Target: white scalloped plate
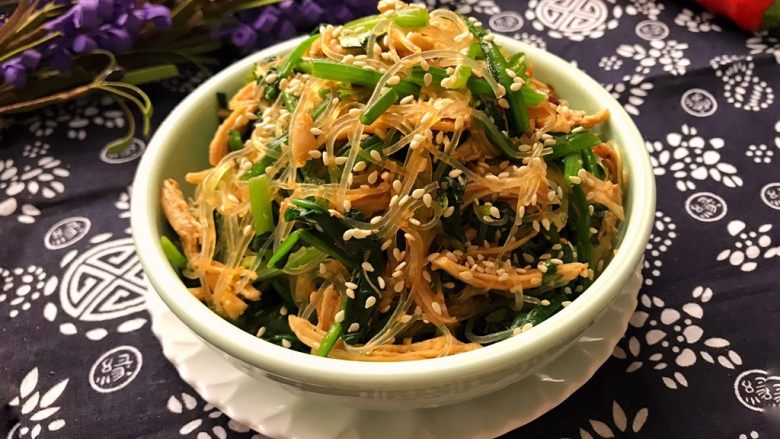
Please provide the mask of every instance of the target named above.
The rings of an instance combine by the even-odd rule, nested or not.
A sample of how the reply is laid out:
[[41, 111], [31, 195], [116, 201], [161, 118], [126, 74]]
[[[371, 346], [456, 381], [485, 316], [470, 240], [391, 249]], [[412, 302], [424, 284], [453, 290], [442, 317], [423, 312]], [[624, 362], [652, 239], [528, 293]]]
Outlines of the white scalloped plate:
[[360, 410], [337, 404], [325, 403], [289, 393], [270, 381], [260, 381], [245, 374], [234, 367], [214, 349], [208, 346], [181, 322], [167, 307], [156, 294], [149, 294], [148, 307], [153, 321], [152, 330], [161, 343], [164, 354], [177, 369], [182, 379], [193, 387], [205, 400], [221, 409], [226, 415], [269, 437], [312, 438], [348, 438], [369, 437], [378, 439], [404, 437], [427, 438], [470, 438], [498, 436], [530, 422], [557, 406], [590, 379], [596, 371], [609, 357], [625, 330], [636, 305], [636, 299], [642, 280], [641, 263], [601, 318], [594, 323], [575, 344], [558, 358], [528, 377], [495, 393], [469, 401], [443, 407], [402, 411], [376, 411]]

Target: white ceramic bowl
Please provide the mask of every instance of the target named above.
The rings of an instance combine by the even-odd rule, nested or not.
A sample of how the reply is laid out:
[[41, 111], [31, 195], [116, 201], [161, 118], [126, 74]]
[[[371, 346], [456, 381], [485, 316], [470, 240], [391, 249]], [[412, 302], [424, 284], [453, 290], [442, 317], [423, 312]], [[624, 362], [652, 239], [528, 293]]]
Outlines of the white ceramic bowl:
[[159, 201], [162, 180], [171, 177], [182, 181], [185, 172], [206, 169], [208, 144], [217, 126], [215, 93], [221, 92], [231, 95], [243, 85], [247, 73], [258, 59], [286, 53], [300, 42], [299, 38], [260, 51], [228, 67], [200, 86], [175, 108], [158, 129], [149, 144], [137, 171], [132, 191], [131, 222], [136, 248], [147, 277], [156, 291], [176, 315], [199, 336], [229, 359], [240, 369], [259, 379], [269, 379], [291, 391], [366, 408], [397, 409], [443, 405], [462, 401], [492, 392], [520, 379], [557, 357], [600, 316], [632, 274], [640, 261], [652, 227], [655, 203], [655, 185], [651, 167], [642, 137], [625, 111], [598, 83], [567, 62], [544, 51], [501, 36], [497, 41], [511, 52], [526, 51], [537, 78], [551, 84], [562, 98], [568, 99], [572, 107], [592, 112], [604, 108], [611, 111], [610, 122], [600, 131], [604, 138], [615, 139], [622, 149], [628, 186], [625, 196], [626, 220], [622, 223], [616, 255], [593, 285], [569, 306], [524, 334], [474, 351], [437, 359], [397, 363], [367, 363], [323, 358], [282, 348], [248, 334], [219, 317], [191, 295], [166, 259], [159, 243], [165, 224]]

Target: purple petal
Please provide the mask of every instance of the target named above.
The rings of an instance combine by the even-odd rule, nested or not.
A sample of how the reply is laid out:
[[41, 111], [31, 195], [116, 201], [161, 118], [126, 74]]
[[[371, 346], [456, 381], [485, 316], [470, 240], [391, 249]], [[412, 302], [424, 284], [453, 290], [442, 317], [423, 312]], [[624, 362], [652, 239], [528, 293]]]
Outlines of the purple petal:
[[98, 4], [97, 0], [82, 0], [72, 8], [76, 11], [74, 18], [75, 28], [83, 30], [96, 28], [100, 23], [99, 19]]
[[248, 49], [253, 47], [257, 39], [257, 34], [250, 26], [242, 24], [233, 31], [231, 35], [231, 40], [233, 44], [243, 49]]
[[29, 69], [35, 69], [38, 65], [42, 57], [42, 55], [40, 51], [33, 49], [29, 49], [22, 54], [20, 58], [20, 64]]
[[342, 5], [334, 5], [326, 10], [326, 21], [330, 23], [344, 23], [349, 21], [353, 16], [352, 12], [346, 7]]
[[78, 54], [87, 53], [92, 51], [97, 48], [97, 44], [94, 39], [86, 35], [79, 35], [74, 38], [71, 48], [74, 52]]
[[156, 29], [162, 31], [168, 30], [172, 25], [171, 11], [166, 6], [145, 4], [141, 10], [143, 19], [153, 22]]
[[285, 40], [294, 37], [297, 33], [296, 27], [293, 24], [293, 23], [287, 20], [284, 20], [277, 25], [275, 29], [274, 34], [277, 40]]
[[293, 0], [286, 0], [277, 5], [283, 15], [287, 15], [295, 13], [296, 6]]
[[131, 48], [134, 42], [130, 33], [125, 29], [113, 27], [114, 26], [105, 25], [101, 27], [102, 33], [96, 35], [96, 40], [99, 46], [100, 47], [113, 52], [119, 52], [127, 50]]
[[267, 7], [262, 9], [264, 10], [258, 17], [252, 24], [252, 27], [259, 32], [270, 32], [277, 24], [279, 20], [279, 14], [275, 8]]
[[14, 63], [6, 63], [2, 68], [3, 77], [5, 82], [17, 87], [20, 87], [26, 84], [27, 79], [27, 75], [26, 70], [22, 67]]
[[139, 17], [139, 11], [134, 11], [130, 13], [124, 13], [119, 16], [116, 23], [123, 28], [134, 37], [138, 36], [143, 21], [143, 17]]
[[301, 19], [300, 27], [310, 27], [320, 22], [324, 12], [323, 8], [312, 0], [305, 0], [300, 4], [298, 14]]
[[45, 23], [43, 27], [47, 30], [53, 32], [58, 31], [67, 36], [71, 36], [76, 32], [75, 17], [77, 14], [76, 8], [74, 8], [64, 14]]

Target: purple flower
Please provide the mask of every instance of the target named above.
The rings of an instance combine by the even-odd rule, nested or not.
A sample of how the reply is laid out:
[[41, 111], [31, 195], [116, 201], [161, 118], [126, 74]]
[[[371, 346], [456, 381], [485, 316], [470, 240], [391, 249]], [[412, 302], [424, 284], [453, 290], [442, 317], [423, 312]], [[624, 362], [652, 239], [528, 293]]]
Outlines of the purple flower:
[[87, 53], [97, 48], [97, 44], [94, 39], [86, 35], [78, 35], [73, 39], [72, 48], [73, 52], [78, 54]]
[[28, 69], [35, 69], [38, 65], [42, 57], [42, 55], [40, 51], [32, 49], [26, 51], [19, 57], [19, 63], [23, 66]]
[[236, 28], [233, 31], [231, 35], [231, 40], [233, 44], [242, 49], [248, 49], [253, 47], [257, 39], [257, 33], [249, 26], [245, 24], [241, 24]]
[[96, 41], [99, 47], [106, 49], [112, 52], [119, 52], [127, 50], [132, 47], [134, 42], [132, 37], [128, 30], [110, 25], [104, 25], [100, 27], [101, 32], [96, 35]]
[[17, 87], [23, 86], [27, 80], [27, 76], [26, 69], [20, 64], [18, 59], [7, 62], [0, 67], [0, 71], [2, 71], [3, 77], [5, 82]]
[[145, 3], [140, 10], [136, 11], [139, 15], [137, 16], [143, 20], [152, 22], [157, 30], [162, 31], [168, 30], [172, 25], [171, 11], [165, 6], [156, 5]]

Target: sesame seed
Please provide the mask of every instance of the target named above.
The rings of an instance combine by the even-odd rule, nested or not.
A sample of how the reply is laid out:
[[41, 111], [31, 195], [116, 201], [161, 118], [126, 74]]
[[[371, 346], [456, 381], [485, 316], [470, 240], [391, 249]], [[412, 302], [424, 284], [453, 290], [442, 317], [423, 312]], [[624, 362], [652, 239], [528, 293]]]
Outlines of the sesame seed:
[[448, 206], [444, 211], [442, 215], [445, 218], [447, 218], [451, 216], [454, 212], [454, 206]]
[[316, 127], [312, 127], [310, 130], [311, 134], [318, 136], [322, 134], [323, 132], [320, 128]]
[[266, 74], [265, 81], [266, 83], [270, 84], [274, 82], [278, 79], [278, 75], [275, 73], [271, 73], [267, 75]]
[[504, 281], [509, 280], [510, 276], [508, 273], [502, 273], [498, 278], [498, 280], [503, 282]]
[[358, 288], [357, 284], [349, 281], [344, 283], [345, 287], [352, 289], [356, 289]]
[[409, 195], [405, 195], [400, 199], [399, 204], [399, 206], [402, 206], [407, 203], [410, 198]]
[[415, 240], [414, 236], [413, 235], [409, 233], [405, 233], [404, 236], [406, 239], [407, 240], [411, 242]]
[[473, 273], [470, 271], [463, 271], [459, 273], [459, 274], [462, 279], [467, 281], [473, 279]]
[[414, 100], [414, 96], [412, 95], [408, 95], [400, 100], [398, 104], [405, 105], [410, 103]]
[[244, 226], [243, 233], [244, 235], [249, 236], [253, 231], [253, 227], [251, 224]]
[[291, 343], [290, 341], [286, 339], [282, 339], [282, 341], [281, 342], [283, 347], [288, 349], [291, 347]]
[[595, 210], [594, 206], [592, 205], [588, 205], [588, 211], [590, 215], [593, 215]]
[[402, 182], [398, 180], [394, 180], [392, 184], [393, 190], [397, 192], [401, 192], [403, 186]]
[[521, 334], [523, 332], [522, 329], [523, 328], [518, 327], [513, 329], [512, 334], [514, 336]]
[[375, 184], [378, 178], [378, 171], [375, 170], [368, 176], [367, 181], [370, 184]]
[[263, 326], [259, 328], [256, 334], [257, 337], [259, 338], [263, 336], [266, 332], [266, 328], [267, 327]]
[[355, 322], [348, 327], [348, 333], [356, 332], [358, 331], [360, 327], [359, 323]]
[[482, 218], [482, 220], [486, 223], [490, 223], [494, 222], [494, 220], [491, 216], [487, 215], [484, 215]]
[[369, 309], [370, 308], [376, 304], [376, 297], [372, 296], [369, 296], [366, 300], [364, 305], [365, 309]]
[[515, 78], [517, 75], [515, 71], [510, 68], [507, 67], [505, 70], [506, 74], [511, 78]]
[[413, 218], [409, 218], [409, 222], [414, 225], [416, 226], [420, 226], [421, 224], [421, 223], [418, 219], [411, 217]]
[[541, 263], [537, 265], [538, 270], [542, 272], [542, 273], [546, 273], [548, 270], [547, 264]]
[[432, 306], [431, 304], [433, 310], [436, 314], [441, 315], [442, 313], [441, 305], [437, 302], [432, 302]]
[[381, 250], [386, 250], [392, 245], [392, 241], [393, 240], [389, 239], [382, 243]]
[[351, 203], [350, 201], [345, 199], [343, 203], [343, 206], [344, 210], [348, 211], [351, 210]]
[[564, 287], [564, 292], [565, 294], [570, 295], [573, 293], [571, 288], [569, 286], [565, 286], [567, 287]]
[[397, 75], [392, 75], [386, 82], [386, 84], [393, 86], [393, 85], [397, 85], [400, 81], [400, 77]]
[[381, 277], [381, 276], [377, 278], [377, 282], [380, 289], [384, 289], [386, 287], [386, 283], [383, 277]]
[[395, 271], [400, 271], [404, 268], [406, 267], [407, 263], [408, 262], [404, 261], [397, 265], [397, 268], [396, 266]]
[[483, 40], [489, 42], [493, 42], [494, 40], [494, 34], [490, 33], [489, 33], [483, 37]]
[[545, 299], [544, 299], [540, 302], [542, 306], [549, 306], [551, 302], [549, 300]]
[[401, 280], [395, 284], [393, 288], [394, 292], [399, 293], [404, 289], [404, 282], [405, 281]]
[[373, 265], [366, 261], [364, 261], [361, 265], [362, 268], [367, 272], [373, 272], [374, 270], [374, 269]]
[[366, 162], [362, 161], [358, 162], [353, 166], [353, 172], [360, 172], [366, 169], [367, 165]]
[[347, 297], [354, 300], [355, 298], [355, 291], [352, 289], [347, 289], [346, 292]]
[[571, 133], [575, 133], [580, 132], [584, 130], [584, 127], [580, 126], [578, 126], [571, 130]]
[[599, 231], [595, 228], [591, 227], [589, 230], [591, 234], [598, 234]]
[[286, 306], [282, 306], [279, 311], [279, 314], [283, 316], [289, 315], [288, 314], [288, 308], [287, 310]]
[[371, 150], [370, 154], [369, 154], [373, 160], [377, 161], [381, 161], [382, 159], [381, 153], [378, 152], [380, 151], [375, 150]]
[[389, 203], [389, 207], [392, 207], [396, 205], [398, 201], [398, 196], [397, 194], [392, 196]]
[[417, 189], [415, 189], [411, 194], [412, 198], [417, 199], [418, 199], [422, 198], [425, 193], [425, 190], [421, 188]]
[[470, 32], [469, 31], [465, 31], [455, 36], [453, 39], [454, 42], [459, 43], [465, 40], [470, 36]]
[[557, 258], [553, 258], [549, 260], [552, 264], [559, 265], [563, 264], [563, 261], [561, 259]]
[[497, 207], [493, 206], [490, 209], [490, 214], [491, 216], [496, 218], [500, 218], [501, 216], [500, 210]]
[[318, 150], [312, 150], [308, 152], [308, 154], [309, 156], [315, 159], [319, 159], [322, 157], [322, 153]]
[[521, 328], [523, 332], [530, 330], [532, 327], [533, 329], [534, 324], [530, 322], [528, 322]]
[[407, 314], [403, 314], [399, 319], [402, 323], [407, 323], [412, 320], [412, 316]]
[[340, 323], [344, 321], [345, 317], [345, 311], [343, 310], [341, 310], [336, 313], [334, 318], [335, 322]]
[[569, 179], [572, 184], [580, 184], [582, 181], [580, 177], [574, 176], [569, 176]]
[[362, 111], [358, 108], [353, 108], [348, 111], [348, 115], [354, 117], [356, 117], [360, 115]]
[[340, 166], [345, 164], [348, 160], [348, 157], [337, 157], [333, 160], [335, 164]]
[[431, 195], [426, 193], [426, 194], [423, 195], [423, 202], [426, 207], [430, 208], [432, 204], [432, 197]]
[[371, 218], [370, 223], [370, 224], [375, 225], [382, 221], [383, 216], [379, 215]]
[[449, 177], [453, 178], [457, 178], [459, 176], [463, 173], [463, 171], [459, 169], [453, 169], [448, 173]]
[[564, 307], [564, 308], [569, 306], [573, 302], [569, 301], [565, 301], [561, 302], [562, 307]]
[[432, 81], [432, 76], [429, 72], [424, 74], [424, 84], [427, 88], [428, 87], [431, 85]]
[[432, 280], [430, 273], [426, 270], [422, 272], [422, 276], [426, 281], [430, 283]]

